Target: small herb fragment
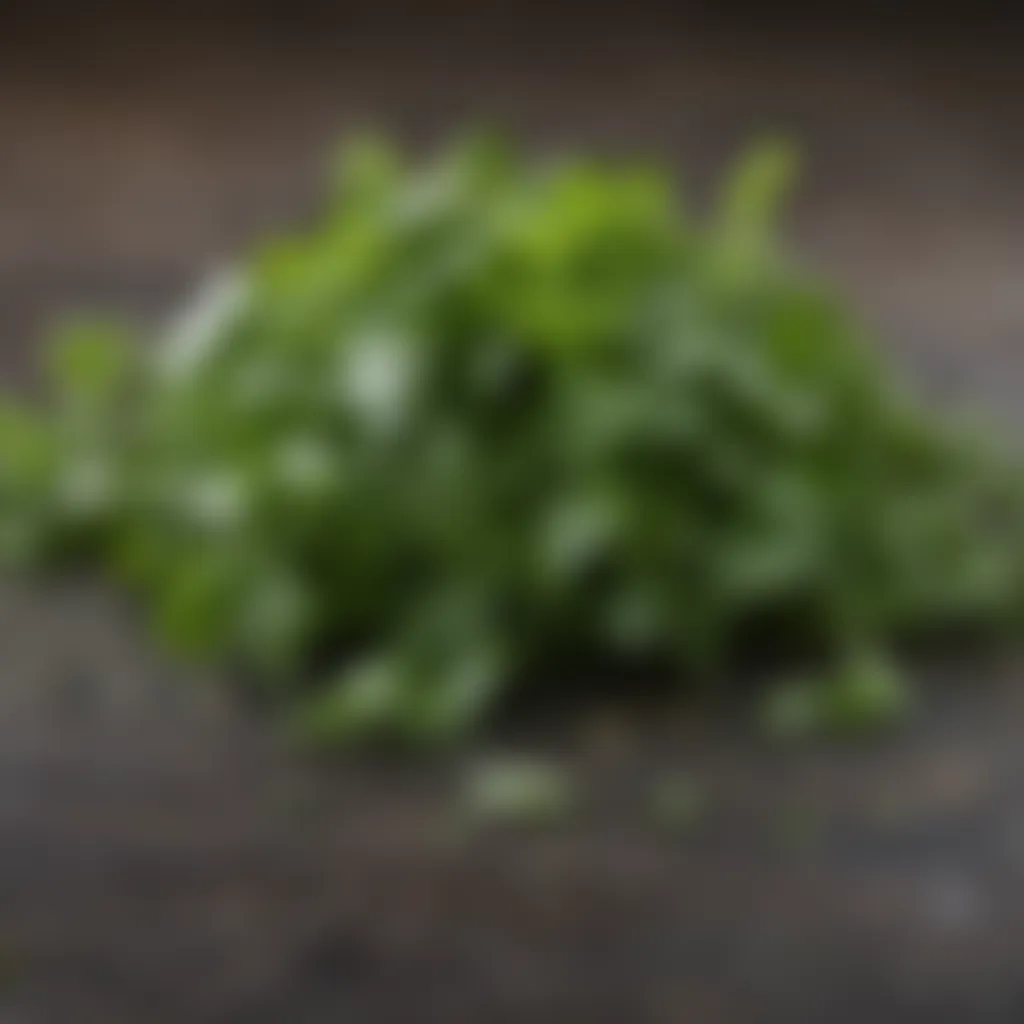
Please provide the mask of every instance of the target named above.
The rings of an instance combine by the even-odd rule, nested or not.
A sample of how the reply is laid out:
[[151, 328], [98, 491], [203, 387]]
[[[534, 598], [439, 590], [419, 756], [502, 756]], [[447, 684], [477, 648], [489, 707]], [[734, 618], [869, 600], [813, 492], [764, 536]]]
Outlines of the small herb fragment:
[[465, 806], [472, 820], [483, 823], [550, 827], [566, 821], [578, 807], [575, 789], [565, 771], [543, 761], [524, 759], [490, 760], [475, 766], [467, 778], [465, 792]]
[[649, 811], [652, 821], [666, 832], [679, 835], [692, 833], [703, 821], [709, 809], [709, 800], [706, 792], [699, 782], [689, 775], [669, 775], [658, 781], [652, 789], [649, 802]]

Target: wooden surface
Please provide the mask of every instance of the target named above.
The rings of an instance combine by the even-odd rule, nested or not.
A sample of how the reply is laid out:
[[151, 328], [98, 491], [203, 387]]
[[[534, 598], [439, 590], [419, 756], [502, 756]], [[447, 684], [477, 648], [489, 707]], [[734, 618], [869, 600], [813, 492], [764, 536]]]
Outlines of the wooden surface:
[[[449, 786], [458, 764], [316, 764], [281, 747], [268, 724], [185, 672], [159, 665], [132, 621], [88, 588], [52, 592], [7, 586], [0, 595], [0, 1021], [93, 1024], [185, 1022], [706, 1022], [1019, 1021], [1024, 1018], [1024, 674], [1015, 665], [960, 663], [922, 672], [926, 707], [913, 731], [856, 749], [778, 751], [762, 745], [735, 716], [679, 713], [609, 729], [592, 721], [550, 722], [494, 743], [542, 749], [580, 775], [592, 805], [583, 821], [547, 836], [466, 837], [453, 825]], [[673, 159], [704, 196], [712, 174], [752, 131], [784, 129], [805, 140], [810, 179], [792, 220], [795, 249], [835, 278], [935, 393], [972, 400], [1013, 430], [1024, 391], [1024, 127], [1014, 39], [816, 38], [686, 28], [684, 21], [590, 25], [485, 24], [300, 29], [295, 22], [150, 19], [123, 14], [106, 20], [30, 19], [0, 36], [0, 364], [20, 382], [40, 332], [60, 310], [102, 306], [156, 320], [176, 304], [199, 275], [252, 238], [309, 210], [330, 144], [355, 125], [380, 121], [422, 144], [463, 119], [500, 119], [541, 149], [580, 143]], [[659, 836], [638, 808], [661, 773], [683, 769], [703, 780], [712, 802], [706, 823], [687, 838]]]

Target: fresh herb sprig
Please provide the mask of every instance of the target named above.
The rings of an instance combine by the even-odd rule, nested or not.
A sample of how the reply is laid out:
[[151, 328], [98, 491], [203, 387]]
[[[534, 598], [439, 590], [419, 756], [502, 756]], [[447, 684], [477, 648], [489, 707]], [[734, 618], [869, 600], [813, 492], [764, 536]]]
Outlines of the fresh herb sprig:
[[351, 148], [322, 216], [313, 226], [271, 243], [208, 287], [154, 346], [100, 321], [73, 325], [49, 349], [49, 394], [42, 405], [7, 399], [0, 408], [0, 555], [8, 566], [99, 562], [142, 597], [160, 635], [175, 649], [245, 667], [244, 675], [288, 703], [303, 734], [328, 744], [375, 739], [428, 742], [461, 736], [526, 687], [557, 689], [573, 665], [598, 662], [672, 674], [681, 684], [762, 646], [816, 656], [835, 669], [776, 698], [771, 713], [778, 727], [873, 723], [906, 704], [880, 658], [894, 643], [955, 628], [1014, 629], [1021, 603], [1020, 478], [899, 389], [844, 308], [781, 257], [773, 235], [776, 210], [794, 172], [792, 152], [781, 144], [759, 148], [730, 175], [714, 213], [698, 223], [660, 169], [587, 160], [535, 165], [494, 140], [475, 138], [425, 166], [408, 167], [392, 149], [372, 142]]

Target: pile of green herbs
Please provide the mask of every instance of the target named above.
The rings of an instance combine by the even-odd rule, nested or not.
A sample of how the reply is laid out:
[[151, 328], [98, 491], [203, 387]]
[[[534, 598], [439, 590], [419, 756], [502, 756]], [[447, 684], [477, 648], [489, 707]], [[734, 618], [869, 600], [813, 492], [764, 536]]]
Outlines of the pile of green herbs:
[[143, 600], [161, 637], [175, 649], [223, 662], [292, 711], [304, 732], [326, 742], [378, 739], [425, 742], [459, 737], [528, 689], [553, 692], [589, 666], [618, 667], [623, 688], [653, 674], [686, 684], [723, 675], [761, 650], [809, 658], [825, 671], [772, 691], [771, 718], [782, 729], [871, 723], [901, 710], [905, 698], [883, 655], [905, 641], [958, 632], [1013, 633], [1022, 607], [1021, 502], [1017, 471], [969, 436], [941, 423], [895, 383], [841, 305], [782, 258], [773, 239], [776, 208], [794, 169], [785, 146], [759, 148], [727, 178], [714, 211], [698, 221], [679, 203], [670, 176], [657, 168], [587, 160], [532, 163], [492, 140], [475, 138], [427, 164], [410, 167], [384, 144], [351, 148], [320, 219], [213, 281], [166, 335], [146, 343], [102, 321], [73, 324], [49, 348], [46, 399], [0, 405], [0, 553], [8, 567], [101, 564]]

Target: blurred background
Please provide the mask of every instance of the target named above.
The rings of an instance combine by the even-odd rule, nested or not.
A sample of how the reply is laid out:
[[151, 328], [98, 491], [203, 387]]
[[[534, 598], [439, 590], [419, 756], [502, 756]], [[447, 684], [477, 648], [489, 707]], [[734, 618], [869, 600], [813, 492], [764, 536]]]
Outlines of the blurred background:
[[[594, 804], [584, 821], [546, 834], [464, 837], [451, 811], [451, 763], [314, 762], [283, 748], [266, 721], [159, 662], [103, 595], [72, 587], [54, 594], [5, 585], [0, 600], [0, 1022], [415, 1022], [1020, 1021], [1024, 1016], [1018, 952], [1024, 935], [1024, 697], [1013, 665], [948, 665], [936, 672], [935, 697], [911, 731], [855, 748], [772, 751], [734, 719], [688, 713], [654, 722], [591, 715], [489, 740], [494, 747], [539, 750], [585, 779]], [[47, 325], [67, 309], [113, 309], [158, 321], [205, 273], [257, 238], [314, 210], [330, 155], [347, 133], [370, 125], [423, 148], [464, 124], [496, 123], [535, 149], [626, 152], [670, 161], [700, 205], [719, 171], [753, 136], [783, 131], [803, 146], [807, 174], [788, 226], [792, 250], [835, 283], [908, 368], [940, 396], [978, 406], [1010, 432], [1024, 421], [1024, 134], [1021, 18], [978, 4], [943, 10], [882, 5], [541, 3], [536, 0], [134, 4], [12, 1], [0, 8], [0, 372], [19, 382]], [[656, 834], [635, 810], [646, 779], [684, 770], [708, 793], [707, 823], [685, 839]]]

